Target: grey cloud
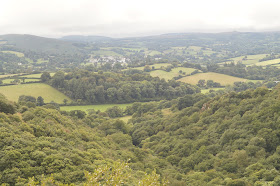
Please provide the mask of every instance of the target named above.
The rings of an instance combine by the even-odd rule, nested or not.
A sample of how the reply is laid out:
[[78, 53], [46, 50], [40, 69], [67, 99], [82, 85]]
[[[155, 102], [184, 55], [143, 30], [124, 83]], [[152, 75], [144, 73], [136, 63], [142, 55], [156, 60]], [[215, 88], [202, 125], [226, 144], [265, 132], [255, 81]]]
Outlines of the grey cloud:
[[216, 0], [199, 0], [195, 1], [187, 0], [143, 0], [139, 1], [125, 0], [113, 1], [115, 0], [50, 0], [9, 0], [2, 3], [0, 7], [0, 34], [15, 33], [25, 33], [53, 37], [76, 34], [91, 35], [100, 35], [116, 37], [137, 36], [179, 32], [211, 32], [234, 31], [254, 31], [275, 30], [280, 29], [280, 25], [278, 11], [280, 8], [280, 2], [272, 0], [249, 0], [245, 1], [241, 0], [230, 1]]

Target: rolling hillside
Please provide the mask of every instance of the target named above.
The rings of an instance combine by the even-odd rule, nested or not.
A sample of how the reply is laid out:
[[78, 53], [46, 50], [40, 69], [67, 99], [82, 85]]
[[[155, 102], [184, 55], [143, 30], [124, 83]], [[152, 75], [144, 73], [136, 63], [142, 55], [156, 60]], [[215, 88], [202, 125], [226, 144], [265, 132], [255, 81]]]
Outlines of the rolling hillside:
[[0, 40], [8, 41], [4, 45], [12, 46], [18, 49], [24, 50], [28, 50], [38, 52], [58, 53], [64, 53], [69, 54], [76, 53], [80, 53], [80, 52], [79, 48], [75, 46], [70, 42], [59, 40], [57, 39], [47, 38], [31, 35], [26, 35], [11, 34], [7, 35], [2, 35], [0, 36]]

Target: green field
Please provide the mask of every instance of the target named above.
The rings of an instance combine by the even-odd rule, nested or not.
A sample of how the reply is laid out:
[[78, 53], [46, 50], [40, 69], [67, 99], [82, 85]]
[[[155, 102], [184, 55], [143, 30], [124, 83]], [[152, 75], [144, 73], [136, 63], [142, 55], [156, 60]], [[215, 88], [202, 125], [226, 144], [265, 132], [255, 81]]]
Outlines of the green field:
[[[259, 63], [259, 60], [265, 57], [266, 57], [267, 54], [259, 54], [255, 55], [247, 55], [247, 59], [245, 59], [245, 56], [242, 56], [229, 59], [232, 60], [236, 65], [239, 62], [246, 65], [251, 65]], [[224, 62], [219, 64], [230, 63], [231, 63], [230, 61], [228, 62]]]
[[274, 65], [280, 64], [280, 59], [272, 59], [274, 60], [270, 60], [256, 63], [255, 65], [257, 66], [261, 66]]
[[[16, 79], [10, 78], [10, 79], [6, 79], [2, 80], [3, 84], [9, 84]], [[40, 79], [25, 79], [24, 82], [36, 82], [40, 81]], [[22, 81], [23, 83], [22, 79], [19, 79], [21, 83]]]
[[161, 70], [154, 70], [156, 71], [151, 71], [150, 74], [152, 77], [159, 77], [160, 79], [164, 78], [162, 79], [169, 80], [173, 78], [173, 77], [177, 77], [175, 76], [174, 75], [174, 74], [170, 72], [168, 72]]
[[[41, 78], [42, 73], [38, 73], [40, 74], [32, 74], [21, 76], [19, 77], [33, 78]], [[51, 77], [52, 76], [56, 73], [50, 73]]]
[[24, 57], [24, 54], [20, 52], [12, 51], [2, 51], [0, 52], [7, 53], [14, 54], [19, 57]]
[[251, 81], [246, 79], [231, 76], [217, 73], [209, 72], [207, 73], [200, 73], [190, 76], [184, 77], [178, 80], [179, 81], [191, 84], [196, 85], [200, 79], [208, 80], [212, 80], [221, 84], [222, 86], [231, 85], [235, 82], [242, 82]]
[[[164, 68], [171, 65], [170, 63], [156, 63], [158, 64], [149, 65], [147, 65], [151, 67], [150, 68], [154, 67], [155, 69], [159, 69]], [[131, 68], [129, 69], [143, 70], [144, 70], [144, 66], [140, 67]]]
[[152, 56], [161, 54], [161, 52], [153, 50], [149, 50], [145, 52], [147, 54], [145, 55], [149, 55]]
[[76, 106], [61, 106], [60, 109], [66, 111], [77, 110], [81, 110], [87, 112], [87, 110], [91, 109], [95, 109], [93, 110], [97, 111], [99, 110], [103, 112], [107, 110], [105, 109], [111, 108], [109, 107], [117, 106], [123, 109], [124, 109], [128, 106], [132, 105], [132, 103], [128, 104], [108, 104], [96, 105], [92, 105]]
[[280, 68], [280, 64], [276, 64], [272, 66], [275, 66], [273, 67]]
[[20, 74], [3, 74], [5, 75], [0, 75], [0, 78], [4, 78], [8, 77], [22, 75]]
[[63, 99], [67, 99], [69, 103], [71, 100], [70, 98], [66, 96], [62, 93], [50, 86], [46, 84], [40, 83], [36, 83], [32, 84], [23, 84], [7, 86], [1, 86], [0, 89], [0, 93], [4, 94], [7, 98], [8, 99], [12, 101], [18, 101], [19, 96], [22, 95], [27, 95], [36, 97], [41, 96], [44, 98], [45, 103], [47, 103], [53, 101], [57, 103], [63, 103]]
[[202, 89], [201, 92], [202, 93], [204, 94], [209, 93], [210, 90], [219, 91], [219, 90], [223, 90], [226, 88], [210, 88], [208, 89]]
[[196, 46], [189, 46], [188, 48], [189, 50], [200, 51], [202, 47]]
[[43, 58], [39, 58], [41, 59], [38, 59], [36, 63], [39, 64], [44, 63], [48, 63], [50, 61], [48, 60], [44, 60]]
[[162, 71], [164, 70], [159, 70], [151, 71], [150, 74], [152, 77], [157, 77], [165, 79], [165, 80], [169, 80], [180, 75], [185, 76], [182, 74], [178, 72], [180, 71], [185, 72], [186, 75], [191, 73], [197, 69], [190, 68], [178, 67], [177, 68], [173, 68], [170, 72]]

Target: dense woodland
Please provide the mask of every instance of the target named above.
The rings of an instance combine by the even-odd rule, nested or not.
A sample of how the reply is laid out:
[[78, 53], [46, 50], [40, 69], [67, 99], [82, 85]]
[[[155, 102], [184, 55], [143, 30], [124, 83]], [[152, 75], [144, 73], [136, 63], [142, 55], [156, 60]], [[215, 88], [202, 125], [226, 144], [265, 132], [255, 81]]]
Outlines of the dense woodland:
[[138, 101], [152, 101], [156, 100], [177, 98], [189, 94], [193, 94], [201, 91], [198, 87], [174, 81], [170, 81], [166, 82], [165, 80], [138, 73], [133, 74], [111, 73], [103, 73], [101, 70], [97, 73], [84, 70], [80, 70], [76, 71], [70, 72], [65, 75], [63, 72], [58, 72], [50, 79], [42, 77], [42, 80], [45, 81], [54, 87], [58, 89], [70, 97], [78, 101], [86, 103], [128, 103]]

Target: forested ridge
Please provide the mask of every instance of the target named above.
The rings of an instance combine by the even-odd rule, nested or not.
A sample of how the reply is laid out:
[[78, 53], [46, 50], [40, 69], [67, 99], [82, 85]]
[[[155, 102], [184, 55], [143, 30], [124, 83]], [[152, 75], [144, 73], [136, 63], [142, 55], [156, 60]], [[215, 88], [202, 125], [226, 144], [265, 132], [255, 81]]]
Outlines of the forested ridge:
[[[131, 173], [130, 179], [122, 178], [130, 185], [136, 185], [146, 172], [154, 176], [153, 169], [162, 177], [156, 177], [159, 185], [163, 177], [169, 182], [161, 182], [170, 185], [262, 185], [266, 184], [279, 185], [280, 181], [279, 165], [280, 157], [279, 147], [280, 141], [279, 133], [280, 101], [279, 95], [280, 91], [278, 86], [271, 91], [266, 88], [251, 89], [239, 93], [233, 92], [217, 95], [213, 98], [202, 94], [195, 94], [172, 100], [149, 103], [135, 103], [126, 109], [125, 114], [133, 115], [128, 123], [118, 120], [108, 118], [106, 114], [99, 112], [92, 112], [79, 119], [77, 115], [57, 110], [51, 105], [37, 107], [33, 105], [29, 107], [22, 103], [11, 103], [1, 96], [0, 133], [0, 179], [1, 183], [24, 185], [28, 183], [42, 183], [48, 178], [61, 183], [73, 183], [78, 185], [87, 182], [87, 172], [96, 173], [98, 167], [105, 165], [113, 167], [118, 161], [127, 162]], [[8, 104], [10, 109], [3, 110]], [[120, 167], [124, 163], [117, 163]], [[104, 166], [101, 170], [107, 170]]]

